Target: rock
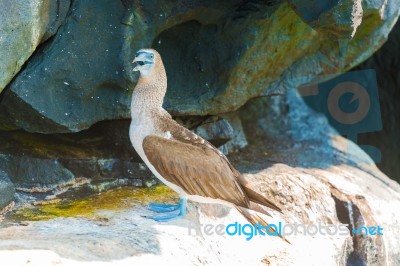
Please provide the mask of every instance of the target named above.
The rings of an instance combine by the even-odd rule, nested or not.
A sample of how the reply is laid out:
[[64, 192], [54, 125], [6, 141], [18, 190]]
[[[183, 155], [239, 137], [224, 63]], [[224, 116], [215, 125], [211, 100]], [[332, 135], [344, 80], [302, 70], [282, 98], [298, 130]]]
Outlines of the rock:
[[[380, 169], [390, 177], [398, 181], [400, 180], [400, 168], [397, 162], [400, 160], [399, 145], [399, 141], [394, 141], [400, 133], [400, 129], [397, 123], [393, 122], [393, 115], [400, 112], [397, 102], [400, 96], [398, 90], [399, 78], [399, 72], [395, 70], [399, 69], [399, 60], [397, 54], [400, 47], [400, 23], [398, 22], [390, 33], [388, 41], [384, 44], [382, 48], [366, 61], [349, 72], [324, 82], [319, 83], [315, 88], [320, 91], [314, 95], [304, 95], [304, 99], [309, 106], [314, 109], [325, 114], [328, 118], [330, 123], [339, 133], [355, 142], [368, 153]], [[360, 104], [368, 102], [367, 114], [360, 121], [345, 125], [337, 120], [329, 109], [328, 100], [335, 87], [344, 81], [354, 82], [360, 85], [364, 92], [364, 96], [358, 93]], [[350, 113], [357, 113], [362, 110], [355, 105], [357, 101], [353, 102], [353, 107], [350, 100], [348, 105], [344, 104], [346, 96], [342, 95], [344, 101], [338, 106], [344, 111]]]
[[[396, 210], [400, 207], [400, 186], [386, 177], [375, 167], [352, 166], [341, 163], [325, 169], [320, 169], [286, 165], [286, 160], [279, 163], [272, 163], [269, 158], [284, 158], [288, 156], [286, 140], [276, 143], [261, 142], [251, 145], [242, 153], [230, 158], [259, 191], [284, 208], [283, 215], [273, 212], [273, 217], [266, 217], [271, 224], [297, 225], [304, 224], [309, 231], [293, 233], [286, 236], [292, 244], [286, 243], [279, 238], [270, 236], [256, 237], [246, 241], [246, 235], [228, 235], [224, 233], [227, 226], [236, 222], [246, 224], [245, 220], [234, 210], [220, 205], [190, 203], [187, 218], [161, 224], [143, 217], [153, 214], [139, 205], [126, 207], [121, 210], [104, 209], [96, 211], [96, 218], [86, 218], [87, 213], [79, 217], [60, 218], [43, 221], [23, 223], [26, 226], [14, 225], [0, 229], [0, 257], [16, 263], [22, 258], [33, 262], [40, 260], [27, 250], [41, 248], [40, 263], [56, 262], [61, 265], [68, 264], [69, 260], [101, 261], [106, 265], [118, 261], [123, 265], [151, 263], [194, 265], [210, 264], [234, 265], [238, 263], [245, 265], [257, 265], [268, 262], [272, 265], [355, 265], [359, 262], [369, 265], [380, 265], [382, 260], [395, 265], [399, 257], [398, 238], [400, 217]], [[323, 154], [310, 143], [304, 143], [300, 149], [293, 146], [288, 150], [298, 157], [311, 152], [314, 159], [326, 160]], [[361, 237], [351, 233], [353, 228], [358, 228], [363, 225], [367, 226], [374, 225], [384, 228], [383, 235]], [[337, 233], [327, 234], [325, 230], [320, 234], [313, 233], [315, 226], [322, 228], [337, 228]], [[345, 139], [338, 137], [336, 145], [340, 146]], [[223, 228], [222, 234], [215, 231], [218, 225]], [[268, 156], [262, 155], [268, 151]], [[55, 236], [50, 240], [49, 235]]]
[[57, 160], [44, 158], [31, 158], [33, 157], [7, 155], [1, 154], [0, 157], [0, 169], [4, 170], [19, 190], [34, 192], [45, 192], [50, 190], [61, 184], [70, 183], [74, 181], [74, 175], [67, 169], [62, 166]]
[[224, 119], [218, 119], [217, 117], [213, 117], [205, 121], [199, 126], [195, 128], [194, 132], [208, 141], [212, 141], [214, 145], [218, 147], [222, 145], [231, 140], [233, 136], [233, 132], [234, 132], [232, 127], [228, 121]]
[[[1, 112], [3, 123], [15, 126], [33, 132], [51, 133], [80, 131], [101, 120], [120, 118], [128, 113], [129, 96], [126, 92], [127, 87], [122, 72], [119, 55], [123, 38], [120, 21], [124, 13], [123, 4], [119, 1], [106, 1], [96, 2], [80, 0], [72, 3], [69, 15], [54, 37], [45, 44], [40, 51], [36, 53], [26, 65], [25, 69], [15, 78], [10, 87], [4, 94], [3, 103]], [[92, 43], [96, 39], [96, 46]]]
[[400, 127], [399, 123], [395, 121], [396, 117], [400, 112], [400, 105], [398, 104], [400, 97], [399, 85], [400, 83], [400, 57], [399, 53], [400, 49], [400, 22], [398, 21], [389, 36], [388, 40], [381, 49], [365, 62], [358, 66], [355, 70], [360, 70], [371, 69], [375, 70], [378, 83], [379, 100], [380, 104], [379, 112], [382, 120], [382, 127], [376, 132], [368, 132], [364, 134], [360, 134], [358, 139], [359, 143], [371, 145], [379, 149], [381, 153], [382, 157], [380, 161], [377, 165], [385, 174], [399, 182], [400, 182], [400, 166], [398, 162], [400, 161], [400, 142], [396, 141], [400, 133]]
[[[328, 1], [329, 0], [317, 1], [289, 0], [289, 4], [293, 7], [297, 14], [308, 24], [318, 31], [325, 32], [335, 36], [338, 39], [349, 39], [353, 37], [357, 30], [357, 28], [362, 23], [363, 15], [363, 9], [361, 1], [346, 0]], [[385, 5], [382, 2], [381, 5]]]
[[[0, 146], [0, 168], [6, 171], [19, 190], [34, 191], [47, 191], [74, 182], [78, 178], [87, 178], [93, 183], [110, 183], [119, 182], [126, 184], [134, 184], [140, 186], [154, 183], [154, 177], [137, 154], [130, 143], [128, 131], [129, 131], [130, 120], [118, 120], [99, 123], [87, 130], [72, 134], [36, 134], [20, 131], [0, 132], [1, 141]], [[225, 143], [233, 138], [234, 142], [229, 144], [237, 148], [232, 128], [227, 120], [215, 117], [207, 119], [187, 118], [185, 123], [213, 144], [218, 147]]]
[[[26, 129], [0, 133], [0, 165], [19, 190], [41, 192], [75, 183], [63, 196], [74, 194], [80, 177], [92, 178], [81, 188], [84, 195], [88, 188], [97, 192], [101, 202], [105, 190], [128, 184], [153, 184], [151, 177], [131, 147], [128, 137], [129, 120], [98, 122], [107, 119], [129, 118], [129, 95], [137, 77], [128, 71], [135, 49], [152, 45], [162, 53], [167, 69], [170, 84], [165, 107], [175, 115], [217, 115], [224, 118], [205, 125], [206, 117], [192, 116], [186, 122], [213, 140], [230, 140], [224, 145], [235, 144], [244, 149], [241, 153], [230, 155], [230, 159], [256, 189], [281, 206], [284, 211], [283, 215], [273, 212], [268, 221], [274, 224], [335, 226], [342, 231], [335, 235], [315, 235], [306, 230], [287, 236], [292, 246], [278, 238], [256, 238], [246, 241], [245, 236], [211, 234], [203, 229], [236, 222], [245, 223], [235, 210], [223, 206], [191, 203], [187, 218], [166, 224], [159, 224], [144, 218], [151, 214], [133, 198], [109, 197], [105, 208], [85, 211], [98, 202], [90, 198], [85, 201], [64, 200], [57, 192], [48, 196], [59, 203], [57, 210], [80, 206], [80, 214], [45, 221], [25, 222], [22, 216], [13, 216], [27, 210], [22, 207], [30, 202], [34, 194], [17, 192], [17, 209], [7, 214], [0, 228], [0, 258], [18, 264], [29, 262], [67, 264], [74, 260], [117, 262], [123, 264], [143, 263], [192, 264], [359, 265], [395, 264], [399, 261], [400, 205], [400, 186], [377, 169], [372, 159], [355, 144], [342, 138], [329, 126], [327, 118], [307, 108], [296, 92], [299, 86], [319, 78], [323, 74], [337, 74], [361, 62], [382, 44], [399, 13], [398, 0], [363, 2], [363, 22], [357, 26], [356, 14], [349, 13], [350, 8], [358, 7], [359, 1], [339, 1], [319, 11], [309, 21], [298, 7], [305, 5], [300, 1], [251, 1], [213, 2], [187, 1], [180, 4], [128, 1], [119, 2], [74, 0], [66, 19], [53, 38], [49, 38], [24, 66], [0, 97], [0, 124], [3, 129], [21, 128]], [[359, 235], [362, 226], [383, 228], [384, 234]], [[41, 248], [43, 257], [24, 251]], [[30, 220], [46, 219], [32, 210]], [[116, 199], [123, 207], [114, 209]], [[139, 195], [146, 198], [150, 190]]]
[[[385, 224], [392, 231], [384, 234], [386, 236], [361, 236], [354, 233], [344, 242], [336, 261], [340, 265], [379, 265], [384, 261], [395, 264], [399, 257], [399, 253], [387, 250], [386, 240], [397, 247], [400, 242], [394, 239], [388, 240], [396, 232], [400, 230], [400, 222], [395, 222], [388, 216], [382, 217], [380, 214], [383, 208], [387, 213], [394, 205], [399, 204], [399, 185], [381, 173], [374, 164], [373, 160], [352, 142], [342, 138], [336, 131], [331, 130], [326, 117], [307, 108], [304, 103], [295, 92], [297, 85], [291, 83], [286, 89], [291, 92], [286, 97], [280, 96], [250, 101], [240, 112], [245, 129], [252, 128], [246, 131], [248, 138], [252, 140], [264, 138], [263, 144], [256, 147], [265, 147], [265, 159], [257, 159], [258, 163], [264, 164], [264, 168], [270, 164], [263, 177], [248, 177], [255, 188], [259, 187], [262, 191], [271, 189], [269, 196], [277, 199], [276, 192], [285, 194], [284, 190], [292, 191], [297, 188], [299, 183], [306, 186], [303, 192], [299, 192], [280, 202], [281, 206], [288, 206], [288, 202], [296, 202], [290, 212], [298, 214], [294, 221], [307, 224], [316, 223], [324, 219], [329, 224], [334, 224], [333, 220], [337, 219], [343, 224], [347, 224], [350, 231], [364, 226], [379, 225]], [[239, 162], [249, 172], [263, 173], [258, 170], [254, 170], [255, 164], [246, 162], [250, 157], [240, 156]], [[293, 174], [288, 173], [283, 165], [278, 166], [277, 162], [286, 162], [284, 164], [302, 168], [301, 173]], [[318, 178], [313, 189], [308, 185], [312, 178]], [[252, 158], [259, 158], [263, 152], [258, 153], [252, 152]], [[322, 195], [326, 195], [330, 202], [321, 202]], [[317, 198], [317, 202], [309, 202], [308, 198]], [[382, 190], [378, 183], [385, 184], [386, 188]], [[364, 174], [374, 172], [369, 178]], [[330, 215], [336, 212], [336, 219]], [[258, 131], [252, 130], [259, 125]], [[254, 110], [259, 110], [255, 117]], [[267, 180], [269, 184], [261, 184]], [[298, 182], [292, 179], [298, 177]], [[306, 211], [314, 208], [312, 212]], [[314, 206], [309, 208], [305, 206]]]
[[[400, 225], [400, 185], [380, 172], [373, 162], [359, 147], [340, 136], [329, 126], [327, 119], [308, 108], [294, 90], [291, 83], [287, 85], [291, 95], [254, 99], [238, 111], [242, 124], [250, 143], [242, 152], [230, 155], [230, 160], [244, 175], [254, 189], [282, 207], [283, 214], [271, 211], [272, 217], [266, 216], [268, 223], [283, 227], [281, 231], [291, 244], [272, 236], [255, 236], [245, 229], [241, 235], [232, 231], [226, 231], [227, 226], [248, 223], [234, 209], [216, 204], [204, 204], [189, 202], [189, 210], [185, 218], [166, 223], [160, 223], [144, 218], [152, 213], [141, 206], [154, 199], [164, 202], [177, 199], [177, 195], [171, 198], [171, 193], [148, 191], [134, 196], [146, 201], [135, 202], [131, 192], [121, 194], [117, 191], [98, 194], [94, 198], [56, 203], [49, 202], [26, 209], [17, 209], [3, 221], [5, 227], [0, 226], [0, 256], [16, 264], [23, 261], [68, 265], [71, 260], [100, 261], [106, 265], [117, 262], [124, 265], [152, 263], [194, 265], [212, 264], [227, 265], [237, 264], [250, 265], [268, 264], [275, 265], [380, 265], [384, 262], [389, 265], [396, 265], [400, 257], [399, 241]], [[266, 121], [279, 129], [271, 131], [262, 123]], [[27, 250], [42, 249], [39, 257]], [[46, 220], [56, 212], [58, 218]], [[18, 219], [24, 226], [16, 224], [14, 219]], [[82, 203], [92, 203], [82, 209]], [[103, 207], [97, 206], [100, 201]]]
[[55, 34], [61, 24], [65, 18], [70, 4], [70, 0], [59, 0], [55, 1], [47, 0], [37, 0], [28, 2], [17, 2], [1, 1], [0, 6], [0, 93], [11, 80], [20, 70], [23, 65], [35, 51], [40, 44]]
[[13, 184], [6, 173], [0, 169], [0, 214], [2, 209], [12, 202], [14, 200], [15, 188]]
[[[134, 1], [99, 1], [77, 0], [72, 3], [69, 14], [55, 36], [50, 39], [30, 59], [10, 84], [0, 100], [0, 127], [4, 129], [19, 128], [32, 132], [49, 133], [60, 133], [81, 131], [102, 120], [129, 118], [130, 93], [137, 79], [133, 72], [131, 62], [136, 50], [143, 47], [153, 47], [160, 51], [166, 66], [169, 83], [165, 106], [174, 115], [214, 115], [234, 111], [254, 97], [282, 93], [278, 85], [294, 76], [314, 77], [318, 75], [339, 73], [360, 63], [375, 51], [385, 40], [399, 13], [399, 0], [367, 2], [360, 9], [359, 1], [337, 1], [317, 12], [309, 21], [300, 7], [306, 5], [300, 1], [280, 2], [276, 1], [226, 2], [191, 1], [178, 5], [166, 1], [162, 4], [149, 1], [139, 4]], [[339, 40], [331, 41], [331, 32], [339, 33]], [[208, 15], [204, 16], [205, 9]]]
[[121, 159], [123, 158], [105, 159], [98, 158], [94, 159], [60, 159], [61, 164], [69, 170], [76, 176], [84, 177], [103, 182], [109, 180], [124, 179], [138, 186], [142, 186], [146, 180], [150, 180], [154, 177], [143, 162], [135, 162], [131, 160]]
[[76, 178], [85, 178], [95, 182], [113, 182], [117, 179], [126, 180], [126, 183], [141, 185], [153, 180], [153, 176], [136, 153], [130, 143], [128, 132], [130, 121], [126, 120], [106, 122], [99, 123], [88, 130], [73, 134], [54, 134], [50, 135], [34, 134], [22, 131], [0, 132], [1, 141], [0, 146], [0, 169], [4, 170], [20, 190], [34, 191], [47, 191], [74, 182]]
[[222, 115], [223, 118], [227, 120], [232, 127], [233, 129], [233, 133], [231, 139], [225, 144], [221, 147], [219, 149], [227, 155], [228, 154], [232, 152], [237, 152], [241, 149], [245, 148], [248, 144], [247, 138], [246, 137], [244, 131], [238, 112], [230, 112], [232, 113], [227, 113]]
[[232, 112], [217, 116], [207, 116], [203, 117], [199, 116], [179, 117], [175, 118], [178, 123], [191, 130], [211, 143], [226, 155], [232, 152], [235, 152], [242, 148], [246, 147], [248, 143], [245, 134], [244, 134], [241, 122], [237, 112]]

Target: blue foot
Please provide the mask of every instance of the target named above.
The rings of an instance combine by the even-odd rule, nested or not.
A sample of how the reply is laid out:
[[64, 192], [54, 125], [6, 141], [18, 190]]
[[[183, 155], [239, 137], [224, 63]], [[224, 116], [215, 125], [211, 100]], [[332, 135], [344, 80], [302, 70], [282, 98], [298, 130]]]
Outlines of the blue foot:
[[179, 209], [180, 207], [180, 205], [178, 204], [164, 204], [154, 203], [150, 203], [148, 209], [154, 212], [161, 213], [163, 213], [175, 211]]
[[173, 212], [179, 209], [179, 213], [175, 213], [163, 216], [150, 216], [146, 217], [149, 218], [153, 220], [161, 222], [165, 222], [175, 220], [181, 218], [183, 218], [186, 214], [187, 207], [186, 206], [186, 199], [180, 199], [179, 204], [162, 204], [152, 203], [149, 205], [149, 209], [155, 212], [160, 213]]

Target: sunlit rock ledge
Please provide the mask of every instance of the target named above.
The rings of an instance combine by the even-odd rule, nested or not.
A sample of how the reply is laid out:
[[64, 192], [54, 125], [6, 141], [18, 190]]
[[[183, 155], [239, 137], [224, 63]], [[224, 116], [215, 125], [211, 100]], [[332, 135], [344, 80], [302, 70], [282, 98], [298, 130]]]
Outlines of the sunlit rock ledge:
[[[344, 164], [346, 151], [342, 149], [347, 141], [339, 136], [333, 141], [337, 155], [345, 155], [329, 167], [321, 168], [295, 166], [295, 160], [307, 152], [312, 160], [324, 160], [321, 153], [309, 144], [294, 147], [289, 143], [278, 142], [256, 146], [252, 145], [231, 159], [259, 191], [267, 195], [283, 208], [283, 215], [272, 211], [273, 216], [266, 219], [273, 224], [337, 225], [349, 224], [346, 234], [324, 235], [305, 232], [286, 236], [291, 245], [277, 237], [267, 235], [246, 240], [246, 236], [216, 234], [215, 227], [220, 224], [227, 225], [237, 222], [243, 224], [247, 222], [234, 210], [217, 205], [190, 203], [188, 215], [183, 219], [166, 223], [159, 223], [143, 217], [152, 214], [145, 207], [148, 201], [173, 201], [176, 195], [168, 191], [144, 194], [135, 201], [128, 197], [112, 204], [99, 205], [109, 192], [97, 195], [98, 199], [84, 202], [94, 211], [85, 211], [66, 217], [62, 212], [59, 218], [37, 221], [28, 221], [30, 216], [19, 216], [18, 221], [4, 220], [0, 233], [0, 259], [10, 265], [125, 265], [152, 263], [168, 265], [357, 265], [362, 262], [371, 265], [396, 265], [400, 259], [398, 236], [400, 232], [400, 186], [385, 176], [373, 164]], [[357, 236], [350, 233], [352, 227], [379, 226], [383, 228], [383, 235]], [[264, 155], [278, 148], [285, 152], [291, 151], [291, 160], [285, 163], [273, 163], [271, 159], [278, 159], [283, 154], [275, 153]], [[362, 151], [354, 145], [352, 149], [362, 156]], [[205, 225], [212, 228], [205, 232]]]

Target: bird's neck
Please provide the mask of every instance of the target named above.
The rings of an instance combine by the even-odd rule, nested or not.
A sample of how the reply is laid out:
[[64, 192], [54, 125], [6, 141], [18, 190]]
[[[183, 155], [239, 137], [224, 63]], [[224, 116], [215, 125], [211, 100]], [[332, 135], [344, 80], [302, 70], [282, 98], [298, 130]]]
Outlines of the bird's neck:
[[162, 106], [167, 87], [167, 79], [165, 71], [163, 66], [156, 65], [152, 72], [145, 76], [141, 75], [135, 88], [132, 96], [131, 111], [132, 115], [140, 111], [145, 112], [151, 111], [153, 110], [162, 109]]

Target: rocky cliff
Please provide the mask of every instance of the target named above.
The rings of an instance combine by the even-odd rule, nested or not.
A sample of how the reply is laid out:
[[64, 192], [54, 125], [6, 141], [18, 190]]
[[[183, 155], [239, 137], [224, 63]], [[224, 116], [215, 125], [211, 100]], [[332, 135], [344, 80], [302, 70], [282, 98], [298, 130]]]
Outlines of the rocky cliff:
[[[168, 261], [177, 256], [192, 264], [214, 264], [251, 260], [251, 264], [281, 265], [296, 264], [296, 257], [311, 265], [321, 265], [321, 257], [314, 257], [306, 244], [324, 245], [329, 264], [356, 265], [363, 263], [374, 265], [399, 263], [398, 242], [394, 237], [399, 230], [399, 218], [395, 210], [399, 204], [399, 185], [380, 172], [370, 148], [364, 151], [341, 137], [341, 125], [332, 130], [332, 119], [309, 109], [296, 91], [307, 101], [316, 88], [333, 88], [347, 77], [365, 87], [377, 82], [380, 96], [370, 94], [371, 107], [360, 125], [349, 125], [361, 129], [359, 138], [348, 137], [358, 144], [374, 145], [381, 153], [380, 167], [392, 178], [398, 180], [398, 130], [396, 102], [398, 93], [398, 32], [399, 0], [351, 0], [317, 1], [290, 0], [214, 1], [52, 0], [14, 1], [0, 0], [0, 207], [7, 217], [0, 230], [0, 250], [49, 249], [56, 253], [47, 261], [69, 264], [72, 260], [141, 261], [140, 253], [149, 261]], [[228, 251], [229, 238], [209, 238], [203, 234], [194, 239], [186, 236], [177, 238], [161, 224], [159, 236], [145, 230], [145, 220], [139, 217], [146, 210], [123, 208], [112, 211], [116, 218], [106, 216], [79, 218], [57, 212], [51, 217], [37, 213], [37, 204], [54, 204], [55, 208], [74, 210], [78, 203], [64, 204], [74, 199], [123, 186], [153, 187], [156, 181], [131, 147], [128, 137], [130, 96], [137, 80], [131, 64], [135, 51], [144, 47], [154, 47], [163, 56], [168, 78], [168, 90], [164, 106], [178, 121], [221, 148], [261, 191], [284, 206], [284, 214], [275, 221], [332, 224], [348, 224], [348, 230], [365, 225], [382, 225], [388, 233], [378, 237], [362, 237], [350, 232], [336, 240], [332, 237], [295, 237], [292, 246], [283, 246], [273, 251], [274, 241], [255, 251], [252, 257], [240, 257], [240, 249], [251, 250], [251, 245]], [[102, 236], [91, 246], [83, 243], [94, 239], [79, 236], [72, 225], [71, 231], [56, 231], [70, 223], [87, 228], [105, 226], [116, 230], [123, 227], [126, 218], [129, 224], [138, 223], [137, 235], [124, 239], [123, 234], [97, 231]], [[209, 213], [200, 205], [193, 205], [188, 221], [195, 224], [225, 222], [237, 216], [222, 217], [227, 210], [216, 207], [215, 213]], [[55, 242], [46, 238], [49, 233], [69, 241], [83, 241], [76, 247], [80, 252], [69, 252], [63, 241]], [[367, 69], [376, 70], [376, 79], [355, 75]], [[169, 253], [166, 243], [172, 240], [181, 244], [176, 250]], [[116, 247], [104, 252], [103, 246], [110, 238]], [[382, 117], [375, 131], [368, 129], [382, 112]], [[191, 246], [200, 246], [198, 257], [188, 253]], [[319, 111], [318, 104], [331, 111], [328, 103], [308, 104]], [[357, 108], [355, 100], [349, 100], [348, 113]], [[156, 238], [157, 243], [143, 242], [143, 235]], [[113, 252], [126, 245], [132, 248], [132, 252]], [[25, 222], [41, 218], [58, 218], [50, 221]], [[111, 211], [110, 205], [100, 206], [101, 212]], [[37, 241], [26, 241], [38, 232], [40, 236]], [[216, 254], [209, 251], [223, 245]], [[3, 250], [0, 257], [12, 255]], [[21, 231], [21, 224], [29, 227]]]

